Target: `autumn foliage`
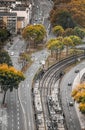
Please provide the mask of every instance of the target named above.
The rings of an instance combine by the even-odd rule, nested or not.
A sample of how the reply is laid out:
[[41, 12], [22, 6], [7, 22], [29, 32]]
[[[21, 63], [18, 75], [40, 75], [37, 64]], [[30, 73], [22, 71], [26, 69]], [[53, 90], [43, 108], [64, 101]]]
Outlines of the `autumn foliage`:
[[[17, 70], [13, 67], [11, 66], [6, 65], [8, 64], [0, 64], [0, 83], [3, 90], [4, 90], [4, 87], [9, 86], [11, 86], [12, 83], [14, 87], [17, 88], [20, 81], [25, 79], [24, 78], [24, 77], [22, 72]], [[10, 90], [12, 89], [11, 87]], [[5, 89], [7, 89], [6, 87]]]
[[50, 13], [50, 20], [53, 26], [60, 25], [64, 27], [65, 28], [70, 28], [68, 27], [72, 28], [76, 26], [77, 25], [82, 26], [80, 27], [85, 27], [85, 0], [68, 0], [70, 1], [66, 0], [52, 0], [54, 1], [54, 5], [53, 8]]
[[8, 64], [0, 64], [0, 82], [1, 90], [5, 92], [4, 93], [3, 103], [4, 105], [6, 93], [8, 89], [11, 91], [13, 91], [13, 88], [18, 89], [19, 85], [19, 83], [25, 79], [25, 78], [22, 72], [18, 70], [17, 71], [14, 67], [10, 66], [6, 65]]
[[82, 113], [85, 113], [85, 83], [84, 83], [77, 85], [75, 89], [72, 91], [72, 95], [75, 101], [77, 101], [79, 104], [79, 108]]
[[37, 25], [30, 25], [24, 28], [22, 34], [23, 38], [27, 41], [30, 41], [32, 44], [32, 42], [36, 44], [41, 43], [42, 43], [46, 35], [46, 30], [44, 26], [40, 24], [35, 24]]
[[[70, 51], [70, 47], [73, 48], [74, 51], [75, 47], [75, 46], [81, 44], [82, 42], [80, 37], [73, 35], [68, 36], [63, 38], [64, 37], [60, 36], [56, 38], [50, 39], [47, 43], [47, 47], [50, 51], [51, 49], [51, 55], [53, 51], [56, 51], [57, 53], [56, 52], [57, 56], [59, 53], [58, 52], [61, 52], [65, 47], [66, 49], [66, 57], [68, 54], [69, 49]], [[60, 54], [61, 54], [62, 53], [60, 53]]]

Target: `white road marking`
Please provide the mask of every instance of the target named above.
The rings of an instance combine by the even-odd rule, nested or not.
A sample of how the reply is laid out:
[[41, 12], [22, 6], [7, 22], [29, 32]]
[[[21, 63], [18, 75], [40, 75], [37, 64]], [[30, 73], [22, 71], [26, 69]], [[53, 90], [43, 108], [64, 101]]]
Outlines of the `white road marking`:
[[19, 104], [17, 104], [17, 107], [19, 107]]
[[30, 127], [30, 123], [29, 121], [29, 125]]
[[17, 118], [18, 122], [20, 118], [18, 116]]
[[17, 108], [17, 112], [19, 112], [19, 108]]
[[17, 129], [19, 130], [20, 128], [18, 125]]
[[13, 115], [12, 113], [12, 117], [13, 119]]
[[12, 127], [13, 129], [14, 125], [12, 122]]
[[11, 110], [12, 115], [13, 113], [13, 111]]
[[19, 126], [19, 121], [17, 123]]
[[18, 111], [17, 116], [19, 116], [19, 112]]
[[12, 118], [12, 124], [14, 120]]
[[27, 86], [29, 89], [29, 84]]

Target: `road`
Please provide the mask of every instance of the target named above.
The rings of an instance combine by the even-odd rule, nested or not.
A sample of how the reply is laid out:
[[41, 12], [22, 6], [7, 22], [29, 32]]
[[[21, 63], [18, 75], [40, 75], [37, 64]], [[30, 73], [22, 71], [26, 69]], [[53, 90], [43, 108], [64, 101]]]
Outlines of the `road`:
[[44, 25], [46, 28], [47, 30], [49, 27], [49, 25], [50, 23], [48, 19], [50, 10], [52, 9], [52, 2], [51, 2], [48, 0], [33, 0], [33, 7], [32, 20], [32, 24], [40, 24], [40, 23]]
[[[60, 83], [60, 88], [61, 96], [62, 106], [64, 113], [65, 117], [68, 130], [76, 130], [76, 128], [77, 126], [77, 130], [81, 130], [81, 128], [78, 117], [75, 107], [75, 105], [73, 106], [69, 106], [69, 102], [72, 101], [73, 103], [73, 100], [71, 96], [72, 89], [72, 84], [77, 74], [76, 72], [75, 74], [75, 70], [77, 70], [78, 68], [79, 72], [79, 81], [80, 79], [80, 70], [84, 68], [85, 62], [82, 62], [82, 63], [78, 65], [72, 69], [71, 70], [71, 71], [66, 74], [62, 80], [61, 85]], [[68, 85], [69, 81], [71, 84], [71, 85]]]
[[[36, 129], [34, 127], [33, 115], [31, 97], [31, 92], [32, 82], [33, 78], [37, 71], [42, 65], [41, 66], [40, 62], [46, 59], [48, 55], [48, 54], [47, 50], [43, 50], [40, 52], [35, 53], [32, 57], [33, 60], [34, 58], [34, 62], [33, 64], [28, 70], [25, 75], [26, 79], [25, 81], [21, 83], [18, 92], [18, 94], [16, 90], [14, 90], [11, 94], [8, 90], [7, 97], [6, 101], [8, 105], [7, 110], [8, 123], [7, 128], [9, 130], [32, 130]], [[48, 18], [49, 10], [50, 12], [52, 6], [50, 2], [47, 0], [46, 2], [45, 0], [41, 1], [34, 0], [34, 11], [33, 24], [37, 24], [40, 23], [44, 24], [47, 30], [48, 30], [49, 24]], [[12, 40], [14, 40], [14, 44], [9, 48], [8, 46], [8, 51], [11, 56], [13, 62], [14, 67], [19, 70], [21, 70], [22, 64], [18, 64], [18, 59], [20, 52], [24, 50], [24, 41], [19, 38], [20, 37], [16, 37]], [[12, 56], [11, 53], [11, 52], [15, 52], [14, 53]], [[18, 96], [19, 94], [19, 98], [18, 100]]]
[[[26, 79], [21, 83], [17, 94], [17, 90], [15, 90], [12, 92], [11, 93], [8, 91], [6, 100], [7, 104], [7, 110], [8, 124], [7, 129], [10, 130], [33, 130], [35, 129], [34, 126], [33, 115], [31, 97], [31, 91], [32, 83], [34, 76], [39, 68], [42, 67], [41, 61], [47, 60], [45, 59], [47, 58], [49, 53], [48, 54], [47, 50], [43, 50], [41, 51], [36, 53], [32, 55], [32, 59], [34, 62], [32, 65], [27, 71], [25, 75]], [[21, 66], [18, 62], [19, 53], [23, 51], [24, 49], [24, 41], [22, 40], [18, 37], [17, 36], [14, 40], [14, 44], [10, 47], [8, 51], [12, 59], [14, 67], [19, 70], [21, 70], [22, 64]], [[15, 53], [12, 55], [11, 55], [12, 53], [11, 52]]]
[[[7, 95], [6, 101], [7, 105], [7, 116], [8, 120], [7, 123], [8, 121], [7, 126], [7, 130], [22, 130], [20, 129], [24, 130], [24, 125], [22, 113], [20, 102], [19, 102], [17, 90], [14, 89], [13, 92], [10, 93], [8, 90]], [[7, 49], [9, 53], [9, 55], [10, 55], [13, 62], [14, 67], [19, 70], [21, 69], [21, 64], [19, 67], [18, 64], [18, 60], [19, 54], [22, 50], [23, 52], [24, 46], [24, 42], [19, 39], [19, 37], [15, 37], [14, 39], [13, 37], [13, 45], [10, 47], [8, 48], [7, 46]]]
[[25, 123], [26, 123], [28, 129], [29, 127], [29, 130], [33, 130], [36, 128], [34, 128], [34, 124], [33, 117], [34, 119], [33, 112], [32, 102], [31, 91], [33, 78], [38, 70], [42, 65], [40, 63], [41, 61], [46, 59], [47, 58], [49, 53], [45, 50], [43, 50], [43, 51], [35, 53], [33, 56], [34, 60], [34, 62], [31, 66], [27, 71], [25, 75], [26, 79], [21, 85], [20, 89], [19, 87], [19, 93], [20, 91], [19, 95], [23, 108], [23, 109], [25, 113], [26, 119], [27, 119]]

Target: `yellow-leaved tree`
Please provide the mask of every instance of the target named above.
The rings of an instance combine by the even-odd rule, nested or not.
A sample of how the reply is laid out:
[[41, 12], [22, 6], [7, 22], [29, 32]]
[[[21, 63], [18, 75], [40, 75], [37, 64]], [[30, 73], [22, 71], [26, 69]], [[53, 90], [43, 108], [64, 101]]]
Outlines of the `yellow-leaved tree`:
[[[59, 56], [59, 60], [60, 60], [61, 52], [63, 49], [63, 39], [62, 41], [63, 38], [62, 37], [58, 37], [56, 38], [50, 39], [47, 43], [47, 47], [50, 51], [51, 49], [51, 54], [52, 56], [52, 52], [55, 51], [56, 51], [56, 60], [57, 60]], [[59, 54], [60, 55], [58, 55], [58, 54]]]
[[75, 89], [72, 91], [72, 95], [75, 101], [77, 101], [79, 104], [79, 108], [82, 113], [85, 113], [85, 83], [84, 83], [77, 85]]
[[0, 85], [3, 92], [4, 90], [4, 94], [3, 103], [2, 101], [3, 105], [5, 103], [5, 99], [6, 93], [8, 89], [11, 91], [13, 91], [13, 88], [18, 89], [19, 85], [19, 83], [25, 79], [25, 78], [22, 72], [17, 70], [13, 67], [9, 66], [6, 64], [0, 64]]
[[28, 45], [27, 43], [27, 47], [29, 44], [29, 48], [32, 43], [34, 45], [34, 48], [37, 44], [42, 43], [43, 43], [43, 41], [46, 36], [46, 30], [44, 26], [40, 24], [35, 24], [37, 25], [30, 25], [25, 28], [24, 29], [22, 33], [23, 38], [27, 41]]

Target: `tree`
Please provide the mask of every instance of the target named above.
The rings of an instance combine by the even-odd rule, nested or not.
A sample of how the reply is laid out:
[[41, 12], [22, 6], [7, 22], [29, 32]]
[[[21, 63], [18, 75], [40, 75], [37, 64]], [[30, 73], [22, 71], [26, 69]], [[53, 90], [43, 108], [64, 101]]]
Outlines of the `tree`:
[[57, 36], [61, 36], [63, 34], [64, 30], [62, 26], [57, 26], [53, 27], [53, 33]]
[[0, 64], [6, 63], [8, 66], [12, 66], [12, 62], [10, 57], [7, 51], [3, 50], [1, 50], [0, 53]]
[[66, 10], [60, 10], [57, 15], [56, 23], [57, 25], [61, 25], [64, 29], [69, 28], [74, 28], [76, 24], [75, 23], [72, 18], [70, 13]]
[[5, 29], [0, 28], [0, 49], [2, 49], [6, 43], [5, 41], [7, 40], [10, 35], [9, 31], [8, 31]]
[[68, 28], [66, 29], [65, 29], [63, 33], [63, 37], [70, 36], [70, 35], [74, 35], [74, 29], [72, 28]]
[[24, 29], [22, 33], [23, 38], [27, 41], [30, 41], [28, 42], [32, 44], [33, 43], [35, 45], [39, 44], [37, 43], [42, 43], [46, 35], [46, 30], [44, 26], [40, 24], [36, 24], [38, 25], [30, 25], [25, 28]]
[[82, 27], [85, 27], [85, 1], [83, 0], [70, 0], [67, 4], [67, 0], [60, 0], [62, 1], [58, 0], [54, 0], [54, 4], [53, 8], [50, 13], [50, 20], [53, 26], [60, 25], [61, 25], [62, 22], [63, 24], [62, 26], [66, 28], [70, 27], [74, 28], [72, 27], [75, 27], [75, 24]]
[[70, 13], [71, 13], [74, 20], [76, 21], [77, 25], [82, 26], [80, 27], [85, 27], [85, 1], [83, 0], [80, 1], [80, 0], [75, 1], [77, 0], [71, 0], [70, 5], [69, 3], [70, 9], [68, 9]]
[[56, 3], [54, 4], [66, 3], [68, 3], [72, 1], [70, 0], [54, 0], [52, 1]]
[[79, 108], [82, 113], [85, 113], [85, 83], [80, 83], [82, 84], [78, 84], [72, 92], [72, 96], [76, 102], [77, 101], [79, 104]]
[[82, 42], [81, 38], [75, 35], [68, 36], [71, 38], [71, 39], [73, 43], [73, 47], [72, 45], [73, 49], [72, 47], [73, 51], [73, 55], [75, 55], [76, 57], [77, 51], [76, 46], [82, 43]]
[[24, 66], [29, 62], [29, 64], [31, 60], [30, 55], [28, 55], [25, 51], [24, 53], [20, 53], [19, 57], [20, 55], [19, 59], [19, 62], [23, 64], [21, 65]]
[[70, 35], [72, 36], [68, 36], [72, 39], [74, 46], [81, 44], [82, 42], [81, 38], [75, 35]]
[[58, 57], [58, 53], [59, 51], [61, 55], [61, 51], [63, 48], [63, 44], [61, 40], [61, 38], [57, 38], [55, 39], [50, 39], [47, 43], [47, 48], [51, 50], [51, 54], [52, 56], [52, 51], [56, 51], [56, 60]]
[[84, 38], [85, 36], [85, 29], [79, 27], [75, 27], [74, 30], [74, 34], [79, 37], [82, 38]]
[[83, 28], [81, 28], [77, 26], [73, 28], [68, 28], [64, 30], [63, 34], [64, 38], [66, 36], [75, 35], [81, 38], [82, 40], [85, 36], [85, 29]]
[[[79, 106], [80, 111], [85, 114], [85, 103], [80, 103]], [[84, 99], [85, 101], [85, 96]]]
[[50, 14], [51, 18], [50, 16], [50, 19], [52, 26], [58, 26], [59, 25], [63, 27], [64, 29], [69, 28], [74, 28], [76, 25], [72, 17], [71, 16], [71, 15], [68, 10], [64, 9], [58, 9], [58, 11], [57, 9], [55, 13], [55, 10], [52, 10]]
[[56, 43], [56, 39], [52, 38], [54, 39], [50, 39], [47, 43], [47, 47], [50, 51], [51, 49], [51, 54], [52, 56], [52, 51], [55, 50], [56, 46], [55, 48]]
[[65, 37], [63, 40], [63, 42], [66, 47], [66, 57], [68, 54], [68, 48], [69, 46], [73, 46], [73, 42], [71, 38], [69, 37]]
[[4, 91], [3, 105], [5, 103], [5, 99], [7, 90], [9, 89], [11, 93], [12, 90], [13, 92], [13, 88], [18, 89], [19, 85], [19, 83], [25, 79], [25, 78], [22, 72], [17, 70], [13, 67], [10, 67], [6, 64], [0, 64], [0, 83], [2, 91]]
[[[64, 49], [63, 38], [64, 37], [60, 36], [55, 39], [58, 40], [57, 46], [59, 51], [59, 61], [61, 57], [61, 51]], [[57, 54], [57, 53], [56, 52], [56, 54]], [[56, 57], [56, 59], [57, 59], [57, 58]]]

